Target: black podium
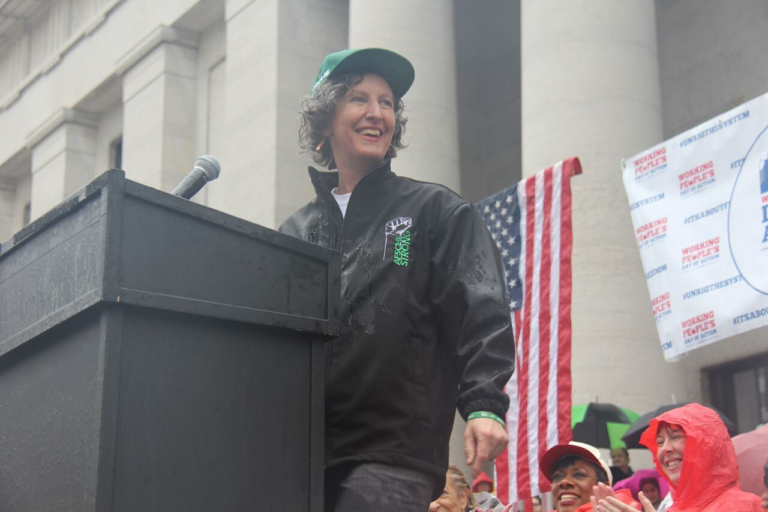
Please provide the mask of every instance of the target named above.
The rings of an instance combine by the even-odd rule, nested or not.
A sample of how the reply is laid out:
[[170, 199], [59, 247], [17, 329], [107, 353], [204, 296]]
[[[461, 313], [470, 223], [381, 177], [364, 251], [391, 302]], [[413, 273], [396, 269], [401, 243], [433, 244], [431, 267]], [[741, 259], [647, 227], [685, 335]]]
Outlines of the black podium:
[[338, 331], [339, 254], [127, 180], [121, 170], [110, 170], [0, 246], [0, 510], [25, 511], [322, 511], [323, 445], [324, 342]]

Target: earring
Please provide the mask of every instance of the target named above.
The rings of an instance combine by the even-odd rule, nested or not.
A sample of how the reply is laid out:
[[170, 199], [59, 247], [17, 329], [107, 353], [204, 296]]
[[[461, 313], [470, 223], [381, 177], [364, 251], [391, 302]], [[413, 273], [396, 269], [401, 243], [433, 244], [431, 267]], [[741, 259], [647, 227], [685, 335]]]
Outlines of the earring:
[[326, 140], [327, 139], [323, 139], [317, 146], [315, 149], [315, 152], [321, 152], [325, 144]]

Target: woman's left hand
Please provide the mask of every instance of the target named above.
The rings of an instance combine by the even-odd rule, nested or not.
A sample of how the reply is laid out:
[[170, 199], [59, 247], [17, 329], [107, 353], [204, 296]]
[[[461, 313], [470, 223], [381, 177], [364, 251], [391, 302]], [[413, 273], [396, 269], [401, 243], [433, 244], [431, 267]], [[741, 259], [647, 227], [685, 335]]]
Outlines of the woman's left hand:
[[485, 418], [478, 418], [467, 421], [464, 436], [466, 459], [467, 465], [472, 467], [472, 479], [477, 478], [486, 463], [495, 460], [507, 445], [508, 441], [508, 437], [505, 429], [496, 420]]
[[[636, 512], [635, 508], [618, 500], [613, 489], [601, 483], [593, 487], [593, 495], [590, 499], [595, 512]], [[639, 498], [645, 512], [656, 512], [652, 504], [641, 492]]]
[[599, 502], [600, 500], [604, 500], [610, 497], [615, 497], [616, 495], [613, 489], [602, 482], [592, 488], [593, 492], [592, 500], [593, 508], [597, 509], [596, 508], [596, 502]]

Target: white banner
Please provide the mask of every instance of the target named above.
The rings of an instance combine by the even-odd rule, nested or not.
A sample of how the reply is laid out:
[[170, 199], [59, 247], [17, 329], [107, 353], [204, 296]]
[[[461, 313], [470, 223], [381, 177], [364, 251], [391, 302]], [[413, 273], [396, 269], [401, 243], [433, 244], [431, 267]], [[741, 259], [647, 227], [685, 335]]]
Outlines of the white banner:
[[665, 358], [669, 360], [691, 350], [768, 324], [768, 95], [764, 95], [646, 151], [623, 161], [623, 178], [629, 201], [636, 238], [645, 272], [655, 319]]

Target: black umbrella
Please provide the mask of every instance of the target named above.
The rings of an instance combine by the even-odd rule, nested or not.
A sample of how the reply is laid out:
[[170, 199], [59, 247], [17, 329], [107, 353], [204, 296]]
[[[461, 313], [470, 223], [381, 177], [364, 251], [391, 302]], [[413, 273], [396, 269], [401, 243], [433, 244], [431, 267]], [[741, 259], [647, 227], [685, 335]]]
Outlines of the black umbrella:
[[646, 448], [639, 443], [641, 437], [643, 433], [648, 427], [652, 419], [668, 411], [682, 407], [691, 403], [696, 403], [709, 408], [716, 412], [725, 425], [730, 436], [735, 436], [738, 432], [736, 425], [726, 416], [714, 407], [706, 403], [694, 402], [685, 402], [677, 404], [670, 404], [659, 407], [653, 411], [643, 415], [633, 423], [622, 437], [628, 448]]

